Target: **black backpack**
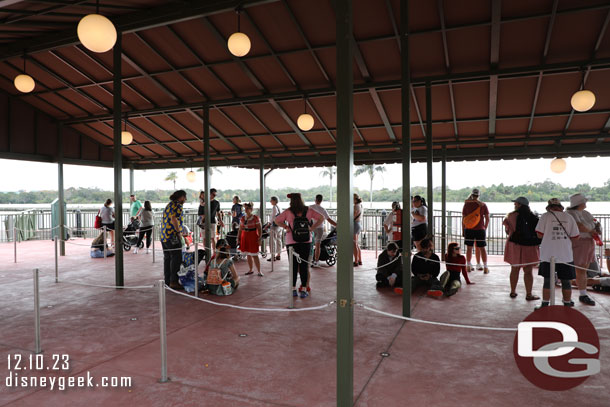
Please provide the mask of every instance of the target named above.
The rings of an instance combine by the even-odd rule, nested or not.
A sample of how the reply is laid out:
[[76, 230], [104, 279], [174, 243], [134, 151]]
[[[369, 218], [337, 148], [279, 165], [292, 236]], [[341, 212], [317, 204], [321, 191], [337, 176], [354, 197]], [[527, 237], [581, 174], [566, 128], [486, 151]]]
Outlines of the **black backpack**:
[[528, 213], [519, 213], [517, 217], [516, 227], [516, 231], [510, 236], [509, 240], [514, 243], [524, 246], [539, 246], [542, 240], [537, 235], [535, 230], [539, 219], [534, 213], [530, 212]]
[[310, 240], [310, 236], [309, 221], [306, 216], [308, 209], [306, 206], [301, 216], [299, 216], [293, 212], [294, 216], [295, 216], [292, 227], [292, 237], [295, 242], [299, 243], [303, 242], [307, 242]]

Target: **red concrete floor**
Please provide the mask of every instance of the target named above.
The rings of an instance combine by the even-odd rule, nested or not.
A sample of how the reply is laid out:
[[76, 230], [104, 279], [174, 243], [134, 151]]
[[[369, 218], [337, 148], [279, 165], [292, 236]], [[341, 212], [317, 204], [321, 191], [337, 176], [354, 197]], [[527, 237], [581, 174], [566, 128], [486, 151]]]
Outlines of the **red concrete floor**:
[[[0, 406], [221, 406], [335, 406], [335, 361], [336, 315], [334, 306], [311, 312], [253, 312], [219, 307], [167, 292], [168, 369], [171, 382], [160, 384], [160, 352], [157, 291], [153, 289], [122, 290], [54, 283], [53, 244], [45, 240], [18, 244], [18, 263], [14, 265], [12, 244], [0, 244], [0, 380]], [[566, 392], [542, 391], [528, 382], [519, 372], [512, 356], [514, 332], [484, 331], [425, 325], [381, 316], [356, 307], [354, 319], [354, 397], [356, 406], [448, 406], [583, 405], [588, 407], [609, 406], [607, 391], [610, 381], [610, 330], [600, 330], [602, 373], [591, 377], [582, 385]], [[419, 296], [414, 299], [414, 318], [486, 326], [514, 327], [532, 311], [535, 304], [526, 302], [522, 286], [516, 299], [508, 298], [508, 267], [503, 266], [484, 276], [481, 272], [470, 273], [476, 285], [464, 287], [456, 296], [440, 300]], [[131, 388], [100, 388], [59, 390], [6, 388], [7, 355], [22, 354], [26, 359], [34, 347], [32, 276], [32, 267], [41, 268], [40, 293], [42, 346], [47, 364], [54, 353], [70, 355], [70, 370], [58, 375], [127, 376], [132, 378]], [[228, 297], [203, 296], [216, 301], [253, 307], [285, 307], [287, 303], [287, 264], [285, 255], [272, 274], [268, 263], [263, 261], [264, 277], [242, 275], [248, 270], [245, 260], [236, 265], [243, 282], [235, 294]], [[113, 285], [114, 281], [113, 259], [89, 259], [89, 241], [75, 240], [67, 246], [67, 256], [60, 259], [60, 280]], [[356, 302], [399, 315], [402, 299], [391, 291], [375, 290], [374, 271], [367, 270], [375, 266], [374, 252], [364, 252], [365, 266], [355, 270], [354, 282]], [[162, 256], [152, 265], [152, 255], [125, 253], [125, 285], [152, 285], [162, 274]], [[320, 305], [335, 299], [336, 268], [323, 267], [312, 271], [312, 297], [294, 300], [297, 307]], [[594, 307], [575, 306], [598, 326], [610, 326], [610, 295], [591, 293], [598, 305]], [[539, 293], [543, 279], [535, 277], [535, 293]], [[35, 375], [58, 376], [43, 370]], [[493, 256], [492, 262], [500, 264], [502, 259]], [[391, 356], [384, 358], [379, 353], [387, 351]]]

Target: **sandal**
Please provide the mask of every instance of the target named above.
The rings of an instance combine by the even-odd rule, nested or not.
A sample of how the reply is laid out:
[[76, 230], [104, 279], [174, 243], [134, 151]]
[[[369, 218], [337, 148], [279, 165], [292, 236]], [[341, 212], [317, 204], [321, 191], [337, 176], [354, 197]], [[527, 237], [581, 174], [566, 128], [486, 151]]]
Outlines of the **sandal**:
[[247, 272], [246, 271], [245, 275], [249, 275], [253, 274], [253, 271], [251, 270]]
[[526, 298], [527, 301], [539, 300], [540, 298], [540, 297], [535, 295], [529, 294], [531, 295], [527, 295]]
[[510, 298], [515, 298], [519, 295], [517, 293], [513, 292], [510, 293]]

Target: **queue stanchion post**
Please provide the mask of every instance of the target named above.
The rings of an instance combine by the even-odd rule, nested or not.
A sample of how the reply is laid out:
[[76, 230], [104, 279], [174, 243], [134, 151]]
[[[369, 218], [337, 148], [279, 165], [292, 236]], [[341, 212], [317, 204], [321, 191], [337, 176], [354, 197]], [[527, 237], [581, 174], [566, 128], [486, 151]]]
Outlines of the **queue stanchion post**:
[[152, 259], [153, 265], [156, 261], [155, 244], [155, 228], [153, 224], [152, 229]]
[[289, 269], [288, 267], [289, 277], [289, 307], [287, 308], [294, 308], [294, 302], [293, 291], [292, 293], [294, 285], [293, 276], [293, 247], [289, 245], [288, 249]]
[[158, 280], [157, 285], [158, 285], [159, 305], [160, 331], [161, 360], [161, 377], [160, 382], [163, 383], [168, 382], [169, 380], [167, 372], [167, 356], [166, 323], [166, 313], [165, 280]]
[[14, 251], [14, 263], [17, 263], [17, 228], [15, 227], [13, 227], [13, 233]]
[[555, 305], [555, 294], [556, 274], [555, 270], [556, 268], [556, 262], [555, 257], [551, 257], [550, 262], [550, 304], [551, 306]]
[[378, 242], [379, 238], [378, 227], [378, 223], [376, 215], [373, 219], [375, 219], [375, 258], [379, 257], [378, 256]]
[[35, 319], [34, 323], [35, 327], [35, 354], [39, 354], [43, 351], [41, 349], [40, 326], [40, 314], [39, 291], [39, 269], [34, 269], [33, 272], [34, 296], [34, 313]]
[[199, 258], [198, 253], [198, 244], [196, 241], [194, 244], [194, 264], [195, 268], [194, 275], [195, 282], [194, 289], [194, 294], [197, 298], [199, 290], [198, 271]]
[[276, 247], [275, 238], [275, 233], [274, 228], [272, 223], [269, 228], [270, 238], [270, 243], [271, 263], [271, 272], [275, 271], [274, 270], [274, 268], [275, 256], [276, 256], [275, 251], [275, 245]]
[[106, 226], [103, 226], [103, 230], [104, 248], [104, 259], [108, 258], [107, 257], [107, 230]]
[[58, 238], [57, 236], [53, 239], [54, 241], [54, 246], [55, 264], [55, 282], [58, 283]]

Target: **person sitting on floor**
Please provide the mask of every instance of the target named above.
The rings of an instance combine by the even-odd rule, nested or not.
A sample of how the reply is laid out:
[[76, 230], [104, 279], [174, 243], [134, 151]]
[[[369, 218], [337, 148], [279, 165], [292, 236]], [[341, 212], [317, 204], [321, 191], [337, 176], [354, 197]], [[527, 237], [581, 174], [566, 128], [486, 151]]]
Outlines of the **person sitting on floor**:
[[378, 268], [376, 276], [377, 284], [377, 288], [386, 287], [402, 287], [402, 263], [401, 259], [396, 259], [399, 255], [398, 246], [395, 242], [390, 242], [385, 250], [379, 255], [377, 265]]
[[[97, 238], [92, 241], [91, 247], [90, 258], [104, 258], [104, 233], [102, 232]], [[106, 257], [114, 256], [115, 252], [110, 249], [106, 243]]]
[[[431, 238], [423, 238], [420, 242], [421, 251], [414, 255], [412, 260], [411, 269], [413, 275], [411, 279], [411, 292], [413, 293], [418, 287], [423, 286], [427, 288], [427, 295], [435, 297], [439, 297], [443, 295], [442, 287], [438, 278], [440, 271], [440, 259], [433, 251], [433, 242]], [[393, 290], [397, 293], [402, 294], [402, 288], [397, 287]]]
[[447, 252], [445, 256], [447, 274], [445, 278], [441, 277], [441, 281], [444, 288], [444, 294], [447, 296], [451, 296], [457, 293], [458, 289], [461, 287], [460, 272], [463, 275], [467, 284], [476, 284], [469, 280], [468, 273], [466, 269], [466, 260], [465, 256], [461, 254], [459, 243], [453, 242], [448, 245]]
[[204, 276], [206, 287], [210, 294], [219, 295], [228, 295], [232, 294], [234, 290], [238, 288], [240, 279], [233, 264], [230, 253], [230, 247], [225, 239], [219, 239], [216, 245], [216, 251], [215, 255], [209, 263]]

